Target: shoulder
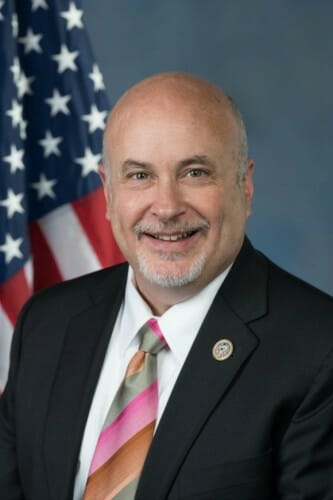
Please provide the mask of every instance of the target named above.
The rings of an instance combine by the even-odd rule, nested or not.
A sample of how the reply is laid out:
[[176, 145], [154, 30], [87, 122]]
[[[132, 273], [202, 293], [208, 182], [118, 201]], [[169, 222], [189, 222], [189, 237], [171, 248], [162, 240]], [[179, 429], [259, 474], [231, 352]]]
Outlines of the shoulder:
[[281, 307], [294, 312], [306, 318], [316, 316], [318, 320], [321, 316], [326, 319], [330, 319], [333, 323], [333, 297], [281, 268], [266, 258], [268, 264], [267, 268], [268, 272], [267, 290], [270, 302], [271, 310], [275, 307]]
[[21, 312], [21, 317], [26, 315], [28, 311], [40, 314], [44, 312], [48, 314], [56, 313], [62, 315], [64, 311], [71, 310], [73, 315], [76, 311], [89, 306], [90, 304], [100, 302], [104, 297], [125, 286], [128, 266], [125, 262], [116, 266], [114, 266], [62, 282], [37, 292], [27, 302]]

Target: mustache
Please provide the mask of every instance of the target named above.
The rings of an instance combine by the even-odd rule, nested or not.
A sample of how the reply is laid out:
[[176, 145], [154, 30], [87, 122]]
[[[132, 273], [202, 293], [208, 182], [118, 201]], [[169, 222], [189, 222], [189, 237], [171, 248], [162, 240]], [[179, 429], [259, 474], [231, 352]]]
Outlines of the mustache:
[[191, 233], [201, 230], [205, 233], [207, 233], [211, 225], [204, 219], [202, 218], [194, 222], [190, 222], [186, 221], [182, 222], [178, 221], [166, 221], [168, 222], [159, 221], [155, 223], [150, 223], [138, 222], [134, 227], [134, 231], [138, 239], [143, 233], [154, 234], [158, 234], [164, 232]]

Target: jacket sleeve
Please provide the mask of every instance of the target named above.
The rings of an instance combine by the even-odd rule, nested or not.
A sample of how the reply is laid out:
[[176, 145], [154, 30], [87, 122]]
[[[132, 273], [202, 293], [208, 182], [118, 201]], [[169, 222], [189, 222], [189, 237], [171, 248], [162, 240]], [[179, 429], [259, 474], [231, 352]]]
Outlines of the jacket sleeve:
[[308, 392], [293, 417], [282, 442], [278, 462], [278, 499], [289, 500], [333, 500], [333, 351], [331, 351], [324, 360]]
[[21, 348], [21, 326], [26, 313], [29, 307], [28, 302], [20, 314], [14, 334], [11, 349], [11, 359], [8, 380], [3, 394], [0, 399], [0, 498], [3, 500], [24, 500], [24, 495], [21, 484], [18, 464], [17, 459], [17, 449], [15, 423], [15, 388]]

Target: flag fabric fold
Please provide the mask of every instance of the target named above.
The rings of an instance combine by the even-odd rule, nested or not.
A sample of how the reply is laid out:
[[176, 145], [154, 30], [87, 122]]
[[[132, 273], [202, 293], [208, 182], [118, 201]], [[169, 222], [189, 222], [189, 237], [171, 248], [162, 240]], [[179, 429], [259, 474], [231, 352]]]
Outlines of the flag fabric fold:
[[45, 286], [120, 262], [123, 258], [113, 238], [111, 228], [105, 218], [105, 205], [97, 168], [101, 161], [102, 135], [109, 107], [102, 75], [92, 53], [79, 0], [0, 0], [0, 261], [0, 392], [7, 377], [12, 328], [20, 309], [31, 293]]

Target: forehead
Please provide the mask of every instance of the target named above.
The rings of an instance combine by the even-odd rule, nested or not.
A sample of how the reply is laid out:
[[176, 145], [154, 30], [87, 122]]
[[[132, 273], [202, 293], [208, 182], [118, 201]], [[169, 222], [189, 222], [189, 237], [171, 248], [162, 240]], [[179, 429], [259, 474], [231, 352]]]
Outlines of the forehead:
[[200, 149], [214, 145], [219, 148], [234, 150], [237, 144], [238, 132], [236, 121], [225, 97], [206, 92], [201, 89], [184, 87], [170, 88], [162, 86], [146, 92], [135, 92], [127, 96], [116, 106], [109, 119], [105, 134], [105, 150], [108, 155], [112, 155], [117, 152], [139, 150], [152, 152], [155, 148], [160, 154], [169, 153], [173, 150], [179, 154], [181, 149], [192, 148], [192, 151], [184, 151], [184, 154], [201, 153], [205, 151], [194, 151], [195, 145]]
[[227, 149], [234, 149], [237, 139], [237, 134], [233, 122], [227, 114], [217, 113], [213, 110], [176, 101], [167, 103], [159, 103], [153, 106], [149, 103], [140, 104], [122, 111], [110, 125], [105, 135], [105, 146], [109, 153], [126, 149], [144, 149], [151, 150], [156, 148], [162, 151], [164, 147], [168, 151], [173, 148], [188, 147], [207, 147], [215, 145]]

